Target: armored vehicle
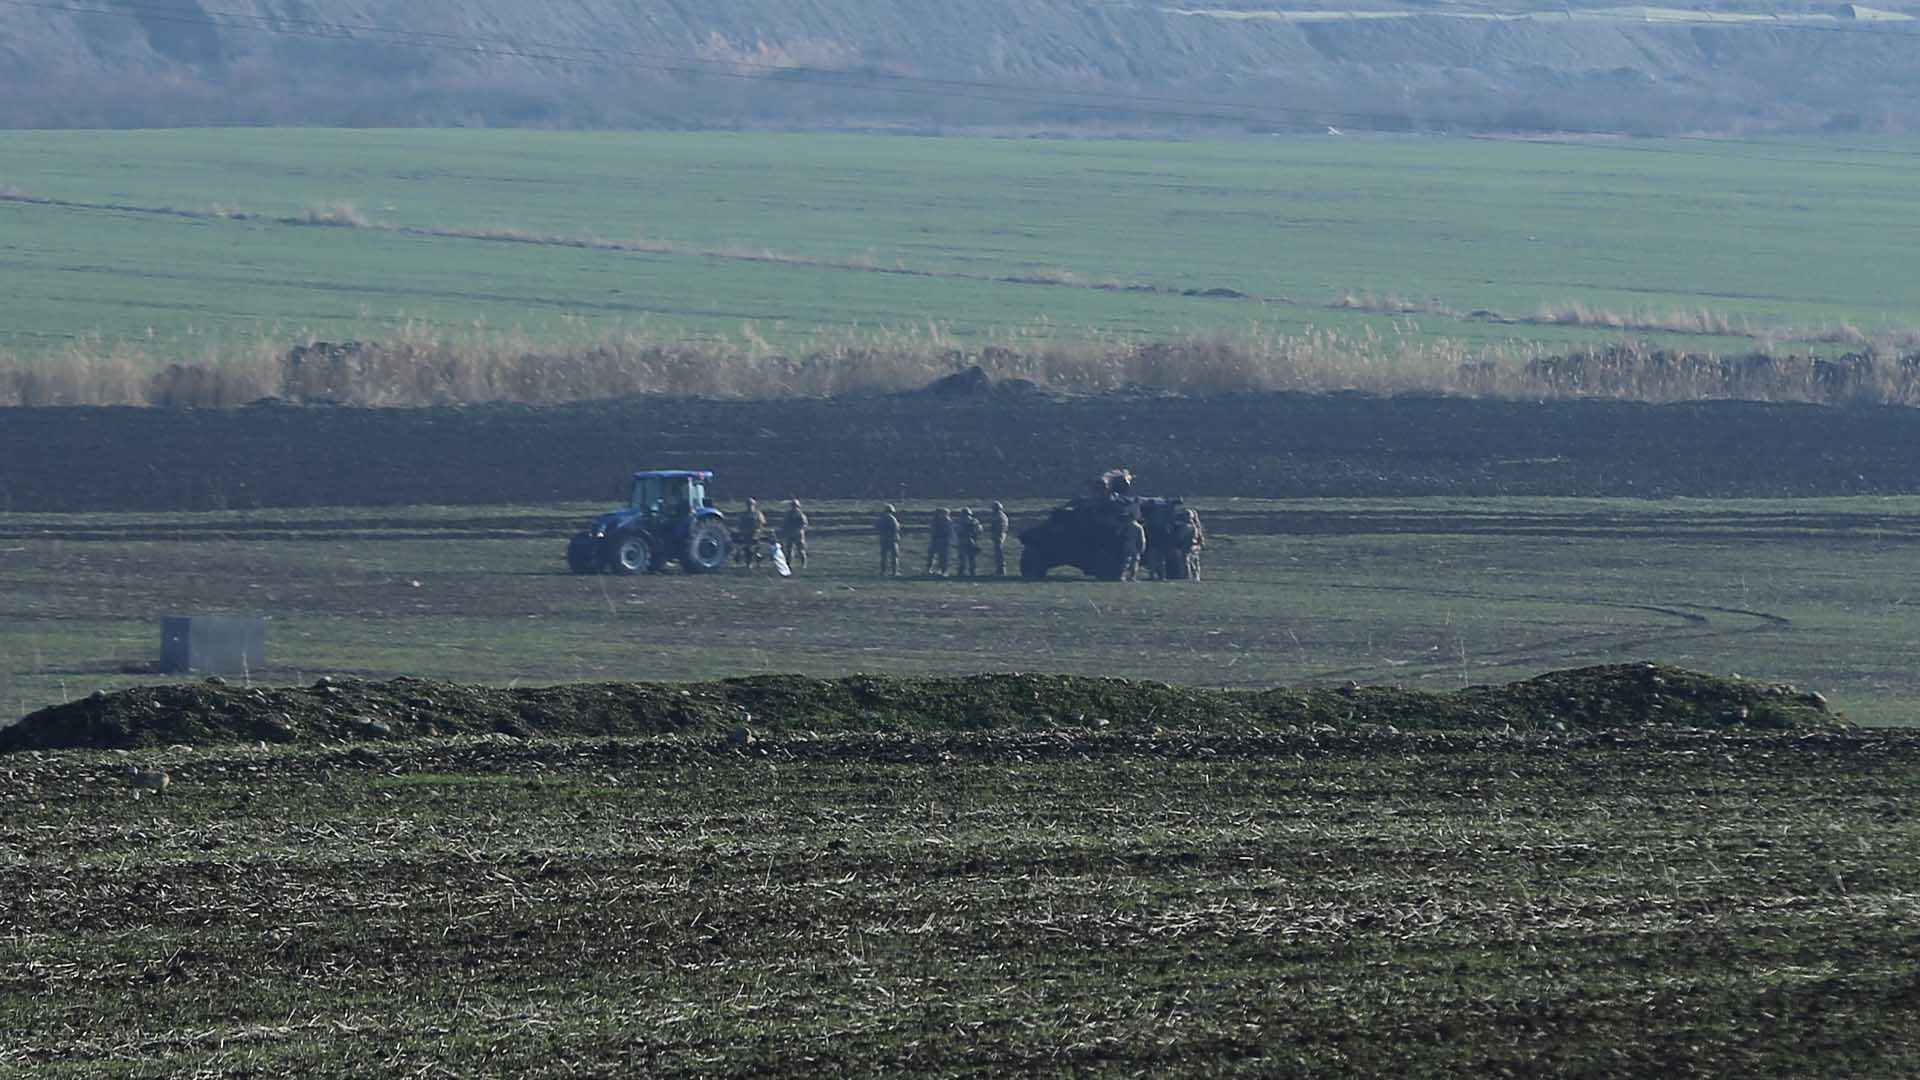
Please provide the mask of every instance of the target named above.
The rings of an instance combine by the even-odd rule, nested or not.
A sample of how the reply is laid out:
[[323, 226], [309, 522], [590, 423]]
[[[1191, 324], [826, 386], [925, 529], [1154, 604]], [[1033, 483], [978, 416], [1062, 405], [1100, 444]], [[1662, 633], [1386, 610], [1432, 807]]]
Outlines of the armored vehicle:
[[706, 490], [713, 473], [699, 470], [653, 470], [633, 473], [628, 505], [598, 516], [570, 539], [567, 549], [568, 569], [577, 574], [658, 572], [674, 561], [689, 573], [711, 573], [726, 566], [730, 541], [723, 514], [712, 506]]
[[1124, 569], [1123, 531], [1128, 522], [1139, 519], [1147, 536], [1147, 548], [1141, 559], [1142, 568], [1153, 567], [1169, 578], [1185, 578], [1187, 563], [1174, 550], [1177, 511], [1184, 508], [1178, 499], [1142, 497], [1134, 493], [1131, 475], [1124, 470], [1110, 470], [1097, 481], [1092, 495], [1076, 498], [1050, 511], [1045, 521], [1019, 532], [1021, 576], [1030, 579], [1044, 578], [1052, 568], [1071, 565], [1087, 575], [1105, 580], [1120, 580]]

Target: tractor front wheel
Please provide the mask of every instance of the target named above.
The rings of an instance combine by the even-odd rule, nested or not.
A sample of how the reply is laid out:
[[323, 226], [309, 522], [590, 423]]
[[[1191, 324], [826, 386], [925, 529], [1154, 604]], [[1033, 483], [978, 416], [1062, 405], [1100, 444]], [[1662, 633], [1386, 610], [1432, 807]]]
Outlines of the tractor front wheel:
[[568, 543], [566, 559], [569, 570], [575, 575], [583, 575], [595, 573], [601, 569], [600, 548], [599, 542], [587, 532], [583, 531], [574, 535]]
[[713, 573], [725, 568], [729, 553], [730, 541], [723, 522], [710, 517], [693, 524], [689, 530], [686, 552], [681, 561], [684, 569], [689, 573]]
[[651, 544], [645, 536], [637, 534], [628, 534], [615, 538], [611, 543], [608, 561], [609, 567], [615, 574], [628, 575], [649, 571], [653, 565], [653, 554]]

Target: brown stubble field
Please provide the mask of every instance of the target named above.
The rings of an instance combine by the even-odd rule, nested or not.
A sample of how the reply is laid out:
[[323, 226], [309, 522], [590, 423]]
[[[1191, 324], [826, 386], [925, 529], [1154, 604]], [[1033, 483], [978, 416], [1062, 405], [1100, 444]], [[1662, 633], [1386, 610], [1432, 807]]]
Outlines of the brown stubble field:
[[1161, 732], [1129, 729], [805, 736], [518, 740], [501, 736], [339, 748], [179, 748], [137, 756], [170, 769], [170, 789], [135, 800], [114, 753], [13, 754], [0, 763], [11, 803], [0, 833], [8, 874], [0, 965], [6, 1072], [44, 1076], [929, 1074], [1039, 1072], [1247, 1074], [1901, 1075], [1920, 1065], [1915, 918], [1920, 869], [1911, 814], [1920, 742], [1901, 733], [1711, 736], [1695, 733]]

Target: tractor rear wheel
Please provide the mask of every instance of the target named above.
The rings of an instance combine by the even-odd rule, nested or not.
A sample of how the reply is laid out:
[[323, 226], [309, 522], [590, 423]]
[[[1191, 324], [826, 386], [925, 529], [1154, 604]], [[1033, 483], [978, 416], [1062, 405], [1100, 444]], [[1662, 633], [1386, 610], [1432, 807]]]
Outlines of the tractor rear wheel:
[[718, 519], [710, 517], [694, 523], [690, 528], [687, 540], [687, 549], [681, 561], [684, 570], [689, 573], [713, 573], [725, 568], [729, 554], [730, 540], [724, 525]]
[[615, 574], [628, 575], [649, 571], [653, 566], [653, 550], [648, 538], [636, 533], [615, 537], [611, 543], [608, 560], [609, 567]]

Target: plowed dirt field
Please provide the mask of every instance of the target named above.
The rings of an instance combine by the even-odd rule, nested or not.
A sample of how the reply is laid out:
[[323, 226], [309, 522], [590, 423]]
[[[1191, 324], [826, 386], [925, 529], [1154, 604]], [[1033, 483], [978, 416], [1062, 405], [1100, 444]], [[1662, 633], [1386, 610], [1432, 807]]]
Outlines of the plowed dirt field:
[[1058, 498], [1116, 463], [1133, 467], [1157, 492], [1246, 497], [1462, 495], [1758, 497], [1920, 492], [1920, 410], [1718, 403], [1661, 406], [1600, 402], [1518, 402], [1277, 394], [1191, 398], [1121, 395], [1078, 397], [991, 391], [955, 399], [928, 394], [763, 402], [642, 400], [541, 408], [515, 406], [409, 409], [261, 406], [233, 410], [19, 409], [0, 411], [0, 510], [92, 512], [111, 510], [165, 511], [354, 505], [527, 503], [606, 498], [635, 467], [701, 467], [717, 470], [721, 495], [830, 498]]
[[[1920, 841], [1913, 818], [1920, 740], [1910, 733], [1486, 732], [1107, 730], [522, 739], [498, 735], [371, 745], [36, 752], [1, 755], [0, 1074], [42, 1076], [222, 1076], [1276, 1075], [1899, 1076], [1920, 1071]], [[128, 765], [168, 770], [164, 793], [129, 787]]]

